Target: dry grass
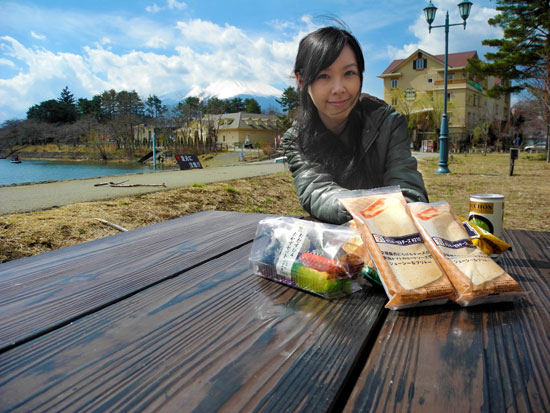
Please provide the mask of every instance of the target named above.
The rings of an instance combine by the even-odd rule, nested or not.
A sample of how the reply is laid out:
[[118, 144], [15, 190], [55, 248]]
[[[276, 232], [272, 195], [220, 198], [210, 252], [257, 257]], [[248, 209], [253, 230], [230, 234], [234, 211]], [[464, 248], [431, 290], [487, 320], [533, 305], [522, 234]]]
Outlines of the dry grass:
[[419, 163], [431, 201], [447, 200], [459, 215], [467, 217], [468, 213], [470, 194], [479, 193], [492, 193], [503, 194], [505, 198], [504, 219], [504, 228], [509, 229], [523, 229], [541, 231], [550, 231], [550, 164], [546, 163], [544, 154], [531, 154], [520, 153], [520, 159], [515, 160], [514, 175], [509, 177], [510, 158], [508, 154], [489, 153], [485, 156], [479, 154], [454, 154], [449, 164], [450, 175], [438, 175], [434, 173], [437, 168], [438, 158], [426, 159]]
[[263, 177], [237, 180], [207, 185], [201, 185], [131, 197], [119, 198], [107, 201], [79, 203], [31, 213], [0, 216], [0, 263], [104, 237], [119, 232], [99, 222], [94, 218], [99, 218], [121, 226], [129, 230], [205, 210], [224, 210], [292, 215], [299, 216], [305, 214], [298, 202], [289, 173], [281, 173]]
[[[93, 219], [100, 218], [129, 229], [133, 229], [199, 211], [212, 209], [300, 216], [305, 214], [298, 202], [289, 174], [282, 173], [269, 176], [196, 186], [133, 197], [120, 198], [108, 201], [75, 204], [33, 213], [0, 216], [0, 263], [104, 237], [119, 232]], [[454, 155], [450, 163], [451, 175], [436, 175], [437, 159], [422, 159], [419, 163], [431, 200], [435, 201], [445, 199], [452, 205], [459, 215], [467, 216], [469, 195], [473, 193], [499, 193], [505, 195], [505, 228], [550, 231], [550, 165], [543, 161], [543, 154], [535, 155], [522, 154], [516, 162], [514, 176], [509, 177], [509, 156], [505, 154], [471, 155]]]

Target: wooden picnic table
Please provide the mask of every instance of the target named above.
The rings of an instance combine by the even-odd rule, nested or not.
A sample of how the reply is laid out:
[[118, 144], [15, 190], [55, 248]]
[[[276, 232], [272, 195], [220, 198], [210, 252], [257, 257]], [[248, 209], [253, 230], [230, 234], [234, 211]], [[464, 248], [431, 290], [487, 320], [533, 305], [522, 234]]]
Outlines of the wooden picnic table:
[[397, 311], [383, 309], [387, 300], [383, 289], [374, 285], [343, 299], [327, 300], [253, 275], [247, 262], [257, 225], [266, 215], [208, 211], [0, 265], [0, 411], [275, 411], [495, 411], [549, 411], [550, 400], [550, 232], [505, 231], [505, 239], [514, 246], [499, 261], [529, 294], [516, 302], [465, 308], [449, 305]]

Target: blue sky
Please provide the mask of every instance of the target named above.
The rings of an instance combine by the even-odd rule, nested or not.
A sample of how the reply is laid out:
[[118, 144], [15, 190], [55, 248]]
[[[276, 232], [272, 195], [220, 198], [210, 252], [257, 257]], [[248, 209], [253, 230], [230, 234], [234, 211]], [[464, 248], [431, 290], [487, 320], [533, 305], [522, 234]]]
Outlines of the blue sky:
[[[395, 59], [405, 57], [418, 48], [433, 54], [442, 54], [444, 50], [444, 29], [434, 29], [430, 35], [422, 11], [428, 0], [317, 0], [237, 1], [183, 0], [94, 0], [90, 1], [30, 0], [0, 1], [0, 123], [9, 119], [24, 118], [29, 107], [42, 101], [58, 97], [65, 86], [77, 97], [89, 98], [106, 90], [136, 90], [143, 99], [152, 94], [185, 96], [191, 89], [204, 88], [217, 81], [226, 80], [269, 85], [280, 90], [294, 84], [291, 74], [299, 40], [307, 33], [330, 22], [324, 15], [342, 19], [361, 44], [366, 62], [363, 91], [382, 98], [383, 91], [382, 80], [376, 77]], [[480, 46], [483, 39], [502, 37], [501, 31], [488, 25], [486, 20], [496, 14], [496, 1], [472, 0], [474, 4], [467, 28], [453, 27], [450, 32], [449, 52], [477, 50], [481, 58], [490, 48]], [[449, 11], [452, 24], [460, 21], [457, 4], [459, 0], [433, 0], [439, 10], [434, 24], [443, 24], [445, 11]]]

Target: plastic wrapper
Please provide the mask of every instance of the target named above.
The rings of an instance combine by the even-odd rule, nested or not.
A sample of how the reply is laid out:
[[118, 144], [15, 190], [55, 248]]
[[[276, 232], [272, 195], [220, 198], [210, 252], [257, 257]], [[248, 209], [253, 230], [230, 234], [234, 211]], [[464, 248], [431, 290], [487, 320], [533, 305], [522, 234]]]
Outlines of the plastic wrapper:
[[386, 308], [397, 309], [446, 303], [454, 294], [454, 289], [424, 242], [413, 221], [404, 198], [398, 186], [359, 192], [356, 197], [339, 199], [352, 216], [372, 257], [375, 268], [389, 298]]
[[[366, 279], [375, 284], [382, 286], [379, 276], [373, 261], [370, 253], [364, 243], [358, 232], [358, 238], [354, 240], [353, 247], [348, 249], [348, 252], [352, 252], [361, 257], [365, 263], [362, 270], [362, 274], [364, 279]], [[353, 219], [348, 222], [342, 225], [343, 226], [357, 230], [357, 226]], [[347, 244], [350, 245], [351, 243]]]
[[339, 226], [287, 217], [274, 217], [265, 219], [259, 222], [249, 259], [254, 273], [258, 275], [329, 299], [342, 297], [361, 289], [358, 281], [364, 266], [363, 258], [358, 253], [361, 247], [360, 237], [356, 230]]
[[419, 230], [426, 243], [452, 283], [456, 291], [455, 301], [463, 306], [467, 306], [492, 302], [508, 301], [524, 294], [519, 284], [483, 251], [477, 246], [473, 244], [469, 234], [449, 204], [445, 200], [434, 203], [410, 203], [409, 207]]
[[485, 253], [495, 259], [507, 250], [511, 248], [511, 245], [502, 240], [491, 233], [483, 229], [472, 222], [458, 216], [458, 218], [462, 223], [468, 234], [473, 244], [481, 249]]

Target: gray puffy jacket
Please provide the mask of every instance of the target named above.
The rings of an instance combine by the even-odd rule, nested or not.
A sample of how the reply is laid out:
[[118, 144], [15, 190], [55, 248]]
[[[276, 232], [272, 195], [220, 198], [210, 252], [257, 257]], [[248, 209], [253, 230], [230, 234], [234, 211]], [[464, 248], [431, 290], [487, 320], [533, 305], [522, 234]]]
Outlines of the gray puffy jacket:
[[411, 154], [406, 119], [389, 105], [369, 95], [362, 95], [358, 104], [362, 114], [363, 123], [361, 135], [362, 153], [352, 179], [339, 185], [331, 172], [322, 168], [319, 164], [305, 161], [299, 151], [296, 142], [296, 127], [290, 128], [283, 137], [283, 141], [290, 171], [292, 175], [299, 200], [303, 208], [315, 218], [325, 222], [340, 224], [352, 219], [340, 202], [338, 198], [353, 196], [353, 190], [368, 189], [388, 186], [399, 185], [407, 201], [419, 201], [428, 202], [428, 197], [421, 174], [417, 171], [417, 161]]

